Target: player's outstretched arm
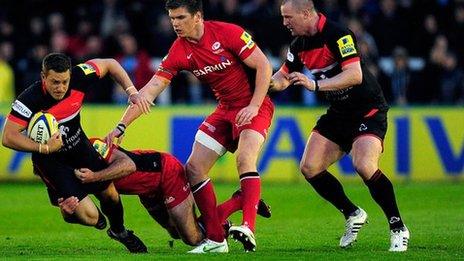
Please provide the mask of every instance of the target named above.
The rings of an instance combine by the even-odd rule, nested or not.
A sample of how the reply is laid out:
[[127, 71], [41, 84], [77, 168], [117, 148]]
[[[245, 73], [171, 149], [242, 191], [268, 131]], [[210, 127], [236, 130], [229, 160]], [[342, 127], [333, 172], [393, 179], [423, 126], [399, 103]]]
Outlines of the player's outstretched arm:
[[26, 136], [22, 134], [25, 128], [21, 125], [7, 119], [5, 123], [3, 132], [2, 137], [2, 142], [3, 146], [19, 151], [36, 152], [47, 154], [57, 151], [63, 146], [60, 133], [58, 132], [53, 135], [46, 144], [40, 144], [30, 139]]
[[151, 104], [161, 92], [169, 85], [170, 81], [164, 78], [155, 75], [140, 91], [140, 92], [130, 97], [131, 104], [129, 105], [119, 123], [105, 138], [106, 144], [112, 144], [114, 139], [117, 138], [120, 144], [121, 138], [124, 133], [126, 128], [143, 113], [139, 106], [135, 106], [139, 101], [144, 100], [150, 101]]
[[81, 180], [84, 183], [89, 183], [99, 181], [114, 180], [128, 175], [136, 171], [136, 165], [127, 155], [120, 151], [114, 148], [110, 160], [110, 165], [106, 168], [96, 172], [93, 172], [92, 170], [85, 168], [76, 169], [74, 172], [77, 178]]

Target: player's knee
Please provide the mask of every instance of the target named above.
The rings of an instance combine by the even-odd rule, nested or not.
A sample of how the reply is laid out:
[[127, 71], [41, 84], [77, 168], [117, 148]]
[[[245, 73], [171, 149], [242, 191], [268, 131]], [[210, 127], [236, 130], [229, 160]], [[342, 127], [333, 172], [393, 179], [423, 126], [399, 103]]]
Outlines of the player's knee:
[[365, 179], [367, 179], [378, 169], [378, 165], [367, 161], [358, 160], [353, 163], [355, 169], [357, 173]]
[[313, 164], [309, 162], [301, 161], [300, 164], [300, 171], [304, 176], [306, 178], [311, 178], [315, 176], [324, 170], [323, 167], [317, 164]]
[[241, 170], [248, 171], [248, 169], [252, 169], [256, 168], [256, 167], [253, 161], [252, 163], [252, 158], [254, 158], [250, 155], [245, 154], [247, 153], [242, 153], [238, 155], [236, 159], [236, 163], [237, 167], [240, 172], [244, 172]]
[[201, 176], [203, 173], [201, 166], [198, 164], [191, 162], [187, 162], [185, 166], [185, 169], [187, 176], [191, 177], [194, 176]]

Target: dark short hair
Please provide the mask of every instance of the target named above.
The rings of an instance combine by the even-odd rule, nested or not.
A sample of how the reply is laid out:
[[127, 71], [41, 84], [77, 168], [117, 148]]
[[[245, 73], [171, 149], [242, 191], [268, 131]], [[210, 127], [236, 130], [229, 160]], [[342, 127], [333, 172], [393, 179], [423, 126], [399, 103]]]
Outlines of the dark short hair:
[[59, 53], [51, 53], [44, 57], [44, 58], [42, 62], [42, 72], [46, 73], [50, 70], [52, 70], [56, 72], [61, 73], [65, 72], [71, 69], [71, 59], [67, 56], [63, 54]]
[[203, 13], [203, 11], [202, 0], [167, 0], [165, 6], [166, 10], [176, 9], [178, 8], [185, 7], [189, 13], [193, 15], [198, 12]]

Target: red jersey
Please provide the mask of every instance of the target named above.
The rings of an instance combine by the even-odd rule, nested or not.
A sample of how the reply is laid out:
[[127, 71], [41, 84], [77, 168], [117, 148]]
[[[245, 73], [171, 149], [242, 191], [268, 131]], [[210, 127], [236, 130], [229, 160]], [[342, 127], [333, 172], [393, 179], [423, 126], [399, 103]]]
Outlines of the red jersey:
[[184, 38], [177, 38], [171, 47], [168, 54], [163, 60], [156, 74], [157, 75], [170, 80], [180, 71], [185, 70], [192, 72], [200, 81], [209, 85], [212, 89], [216, 98], [220, 104], [239, 107], [248, 105], [252, 97], [254, 88], [254, 80], [247, 73], [247, 67], [242, 61], [249, 57], [256, 47], [256, 45], [249, 34], [242, 28], [236, 25], [222, 22], [212, 21], [204, 21], [204, 33], [198, 43], [191, 42]]

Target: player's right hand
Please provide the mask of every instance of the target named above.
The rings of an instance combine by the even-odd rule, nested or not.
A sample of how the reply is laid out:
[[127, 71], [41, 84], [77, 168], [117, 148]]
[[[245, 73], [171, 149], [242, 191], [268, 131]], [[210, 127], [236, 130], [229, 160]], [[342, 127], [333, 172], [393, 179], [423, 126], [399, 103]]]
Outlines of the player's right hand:
[[99, 176], [95, 174], [92, 170], [85, 168], [81, 168], [79, 169], [75, 169], [74, 172], [75, 176], [83, 183], [89, 183], [99, 181]]
[[134, 94], [129, 96], [129, 103], [137, 105], [140, 110], [145, 114], [148, 114], [150, 111], [150, 106], [154, 105], [154, 103], [150, 101], [145, 97], [143, 93], [136, 93]]
[[63, 143], [60, 131], [57, 131], [57, 132], [53, 134], [47, 142], [47, 144], [49, 148], [49, 153], [55, 152], [59, 150], [63, 145]]
[[79, 200], [77, 197], [73, 196], [72, 196], [70, 197], [69, 197], [64, 200], [63, 198], [59, 198], [58, 201], [58, 205], [61, 210], [65, 213], [70, 215], [74, 214], [74, 213], [76, 209], [79, 204]]

